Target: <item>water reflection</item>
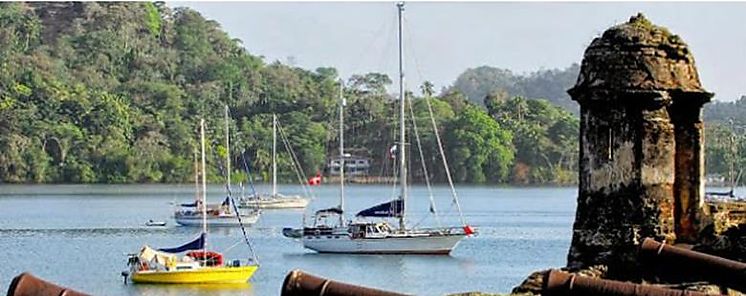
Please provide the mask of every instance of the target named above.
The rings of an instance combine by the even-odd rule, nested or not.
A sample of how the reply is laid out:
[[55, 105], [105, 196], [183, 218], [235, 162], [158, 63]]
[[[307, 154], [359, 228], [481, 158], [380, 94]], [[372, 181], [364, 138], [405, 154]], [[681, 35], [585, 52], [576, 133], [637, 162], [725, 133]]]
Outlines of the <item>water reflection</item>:
[[364, 254], [330, 254], [310, 252], [305, 253], [286, 253], [281, 256], [283, 261], [295, 263], [296, 267], [315, 275], [345, 282], [401, 292], [416, 294], [423, 289], [417, 286], [421, 284], [437, 282], [442, 278], [449, 276], [448, 270], [459, 270], [474, 271], [474, 259], [469, 257], [448, 255], [386, 255]]
[[181, 295], [235, 295], [239, 293], [242, 295], [255, 295], [253, 287], [250, 283], [231, 283], [227, 284], [191, 284], [169, 285], [147, 284], [130, 284], [129, 289], [132, 294], [143, 295], [156, 295], [160, 296], [167, 295], [172, 295], [176, 296]]

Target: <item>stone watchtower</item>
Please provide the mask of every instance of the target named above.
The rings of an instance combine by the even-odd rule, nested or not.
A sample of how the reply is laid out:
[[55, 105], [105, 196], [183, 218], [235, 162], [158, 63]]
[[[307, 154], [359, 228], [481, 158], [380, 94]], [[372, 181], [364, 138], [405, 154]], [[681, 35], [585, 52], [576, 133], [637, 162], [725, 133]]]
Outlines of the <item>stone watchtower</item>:
[[568, 267], [576, 268], [599, 264], [609, 265], [609, 272], [624, 273], [636, 256], [637, 246], [645, 236], [672, 242], [690, 242], [697, 238], [703, 216], [704, 172], [702, 107], [714, 95], [702, 89], [692, 55], [683, 41], [664, 28], [653, 25], [639, 13], [626, 23], [610, 28], [592, 42], [586, 50], [576, 85], [567, 92], [581, 106], [579, 185], [579, 195], [572, 242], [568, 257]]

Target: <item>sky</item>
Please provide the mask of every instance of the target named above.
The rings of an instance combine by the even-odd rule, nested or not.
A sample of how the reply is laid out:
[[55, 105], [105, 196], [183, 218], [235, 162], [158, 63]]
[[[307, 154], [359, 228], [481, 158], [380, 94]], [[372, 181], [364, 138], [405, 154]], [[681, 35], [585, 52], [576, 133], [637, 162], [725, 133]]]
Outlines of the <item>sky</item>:
[[[518, 74], [525, 74], [544, 69], [566, 68], [573, 63], [580, 63], [584, 51], [591, 41], [609, 27], [626, 21], [640, 11], [655, 24], [668, 27], [671, 32], [682, 37], [693, 52], [703, 86], [707, 91], [714, 92], [716, 101], [732, 101], [746, 94], [746, 2], [699, 3], [693, 2], [662, 2], [648, 3], [624, 2], [408, 2], [405, 9], [404, 36], [406, 85], [409, 90], [417, 90], [423, 81], [432, 81], [438, 89], [451, 85], [458, 75], [467, 69], [485, 65], [508, 69]], [[372, 72], [388, 73], [393, 80], [397, 75], [397, 30], [395, 2], [169, 2], [170, 7], [187, 6], [199, 11], [205, 18], [216, 20], [230, 36], [241, 40], [250, 53], [264, 57], [266, 62], [279, 61], [312, 70], [318, 67], [335, 67], [344, 79], [353, 74]]]

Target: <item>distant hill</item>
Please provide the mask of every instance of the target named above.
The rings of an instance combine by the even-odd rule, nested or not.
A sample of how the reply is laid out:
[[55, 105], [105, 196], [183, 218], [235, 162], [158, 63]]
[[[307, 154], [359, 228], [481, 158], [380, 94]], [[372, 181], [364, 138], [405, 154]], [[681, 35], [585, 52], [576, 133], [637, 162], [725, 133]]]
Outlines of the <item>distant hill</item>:
[[566, 91], [575, 84], [580, 68], [578, 64], [573, 64], [567, 68], [536, 71], [527, 75], [517, 75], [509, 70], [487, 66], [468, 69], [459, 75], [451, 87], [447, 91], [457, 90], [467, 96], [470, 101], [482, 105], [485, 97], [492, 92], [503, 91], [507, 93], [508, 97], [520, 96], [533, 99], [541, 98], [574, 113], [578, 113], [578, 106], [570, 98]]
[[705, 121], [711, 123], [719, 123], [730, 124], [730, 120], [733, 120], [733, 124], [740, 126], [746, 126], [746, 96], [742, 96], [741, 98], [733, 102], [724, 102], [716, 101], [705, 105], [703, 116]]

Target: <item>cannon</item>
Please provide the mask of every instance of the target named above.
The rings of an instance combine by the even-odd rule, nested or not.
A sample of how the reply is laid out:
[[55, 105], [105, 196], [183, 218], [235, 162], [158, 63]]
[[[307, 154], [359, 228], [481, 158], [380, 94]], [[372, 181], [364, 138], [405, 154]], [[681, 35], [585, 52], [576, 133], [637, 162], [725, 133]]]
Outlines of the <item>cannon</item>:
[[701, 296], [708, 295], [703, 293], [694, 291], [669, 289], [646, 285], [587, 277], [577, 275], [555, 270], [551, 270], [545, 275], [542, 294], [548, 296], [590, 296], [594, 295], [621, 296]]
[[711, 282], [741, 291], [746, 293], [746, 263], [731, 260], [720, 257], [660, 243], [650, 238], [646, 238], [641, 245], [640, 250], [640, 254], [642, 261], [660, 271], [659, 274], [667, 274], [679, 276], [694, 280], [701, 280]]
[[281, 294], [283, 296], [358, 296], [403, 296], [404, 294], [365, 287], [339, 282], [311, 275], [297, 269], [288, 273], [283, 283]]
[[14, 278], [9, 287], [7, 295], [10, 296], [88, 296], [87, 294], [63, 287], [59, 286], [36, 277], [27, 272], [24, 272]]

